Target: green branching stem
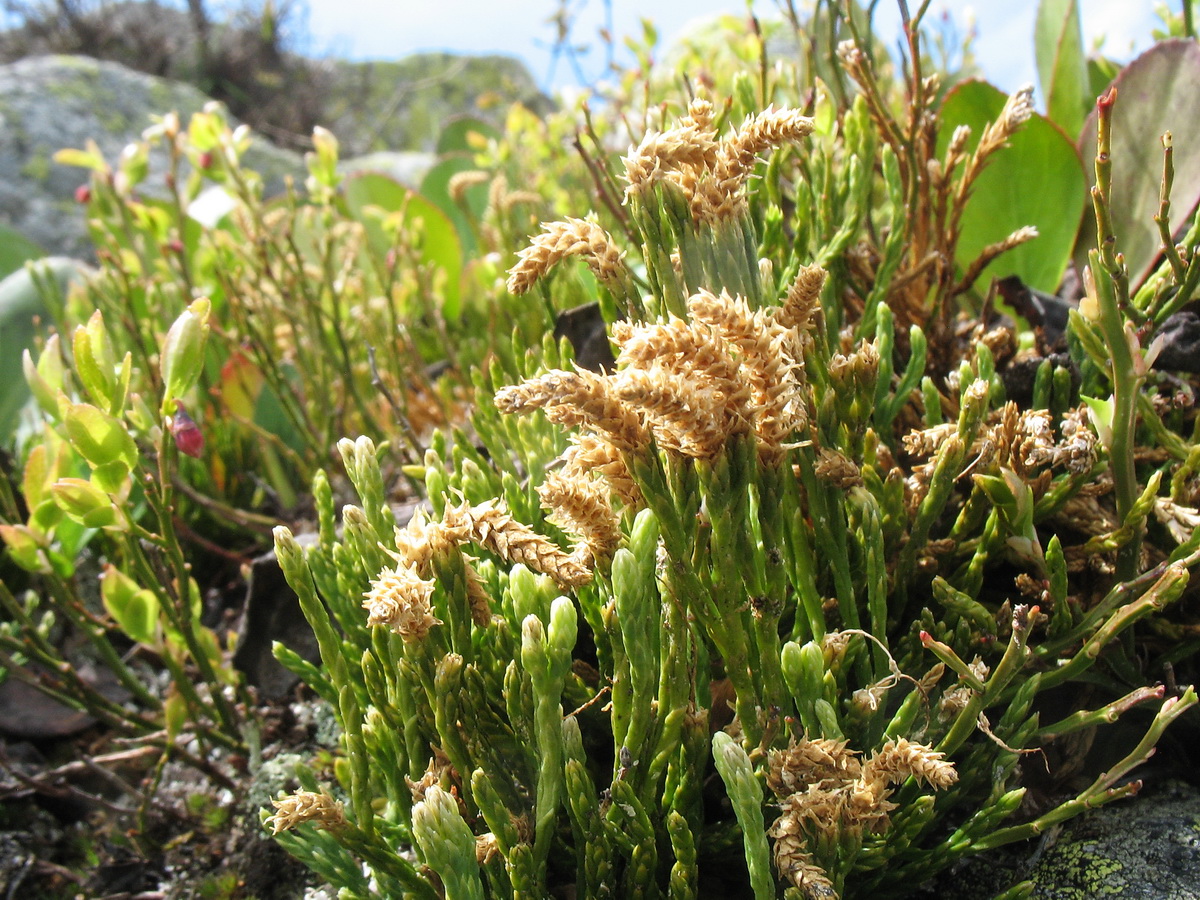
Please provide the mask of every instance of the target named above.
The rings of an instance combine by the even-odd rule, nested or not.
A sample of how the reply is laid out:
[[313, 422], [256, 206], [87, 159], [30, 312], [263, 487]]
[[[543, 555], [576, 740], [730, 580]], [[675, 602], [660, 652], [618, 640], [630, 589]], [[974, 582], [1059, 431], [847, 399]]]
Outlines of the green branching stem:
[[533, 684], [534, 700], [534, 723], [539, 765], [536, 794], [536, 812], [534, 853], [537, 869], [543, 879], [556, 827], [557, 814], [563, 797], [564, 785], [564, 751], [562, 729], [563, 713], [561, 703], [563, 681], [569, 668], [577, 631], [575, 607], [570, 600], [560, 597], [553, 602], [548, 627], [535, 615], [526, 616], [522, 624], [521, 661]]
[[[1089, 255], [1098, 308], [1099, 325], [1110, 355], [1113, 392], [1113, 416], [1108, 450], [1113, 477], [1118, 520], [1124, 523], [1131, 512], [1139, 494], [1134, 458], [1137, 395], [1139, 387], [1138, 361], [1133, 358], [1137, 346], [1128, 339], [1124, 311], [1130, 310], [1128, 273], [1121, 257], [1116, 251], [1116, 241], [1109, 209], [1112, 182], [1111, 137], [1112, 113], [1117, 93], [1111, 87], [1097, 102], [1097, 153], [1095, 163], [1096, 185], [1091, 189], [1098, 236], [1098, 250]], [[1141, 542], [1136, 536], [1117, 553], [1117, 579], [1128, 580], [1136, 574]]]
[[[209, 655], [199, 641], [196, 628], [204, 628], [194, 614], [191, 596], [191, 566], [186, 560], [176, 535], [173, 520], [174, 509], [171, 471], [176, 464], [178, 452], [167, 428], [164, 428], [158, 451], [158, 480], [151, 490], [146, 491], [147, 501], [154, 510], [162, 537], [160, 543], [174, 580], [174, 596], [163, 586], [168, 595], [162, 597], [162, 608], [169, 609], [173, 600], [177, 605], [178, 615], [176, 625], [204, 681], [212, 687], [212, 705], [216, 713], [216, 720], [225, 736], [232, 738], [234, 747], [241, 747], [238, 715], [221, 688], [223, 680], [218, 677]], [[188, 678], [175, 678], [178, 688]], [[131, 540], [126, 543], [132, 547], [136, 542]], [[155, 579], [143, 583], [156, 584]]]
[[1126, 695], [1098, 709], [1077, 711], [1059, 721], [1044, 727], [1038, 732], [1038, 742], [1043, 743], [1056, 739], [1066, 734], [1083, 729], [1115, 722], [1122, 714], [1135, 706], [1152, 699], [1162, 700], [1165, 690], [1161, 684], [1153, 687], [1144, 686], [1137, 688]]
[[1077, 653], [1070, 659], [1042, 676], [1042, 688], [1046, 689], [1077, 677], [1089, 668], [1105, 647], [1127, 628], [1140, 619], [1163, 608], [1181, 595], [1189, 580], [1187, 568], [1182, 562], [1175, 562], [1165, 567], [1153, 586], [1140, 597], [1115, 610], [1091, 635]]
[[973, 849], [977, 851], [987, 850], [1013, 842], [1037, 836], [1053, 825], [1066, 820], [1087, 809], [1099, 806], [1119, 798], [1136, 794], [1142, 784], [1139, 780], [1116, 786], [1135, 768], [1149, 759], [1157, 742], [1169, 724], [1197, 703], [1198, 697], [1190, 685], [1181, 696], [1168, 698], [1162, 705], [1141, 741], [1127, 756], [1098, 778], [1074, 799], [1059, 806], [1031, 822], [997, 830], [975, 842]]
[[1177, 284], [1182, 284], [1186, 277], [1186, 268], [1175, 246], [1169, 220], [1170, 206], [1170, 195], [1174, 179], [1173, 152], [1173, 141], [1171, 131], [1163, 133], [1161, 140], [1164, 149], [1163, 162], [1163, 173], [1161, 181], [1159, 210], [1154, 220], [1159, 230], [1164, 254], [1169, 263]]
[[754, 774], [750, 760], [740, 745], [724, 732], [716, 732], [712, 740], [714, 763], [725, 784], [742, 832], [747, 864], [755, 900], [770, 900], [775, 897], [774, 881], [762, 810], [762, 788]]
[[469, 827], [462, 818], [454, 798], [435, 784], [427, 789], [424, 800], [416, 805], [413, 812], [413, 834], [429, 865], [440, 877], [444, 885], [446, 900], [481, 900], [485, 897], [475, 852], [475, 839]]

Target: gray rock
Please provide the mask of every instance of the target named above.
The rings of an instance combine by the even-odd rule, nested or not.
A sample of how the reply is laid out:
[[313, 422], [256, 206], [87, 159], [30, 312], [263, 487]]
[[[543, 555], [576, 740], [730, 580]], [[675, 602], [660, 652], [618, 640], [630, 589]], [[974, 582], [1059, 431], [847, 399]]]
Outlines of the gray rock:
[[611, 372], [615, 367], [615, 361], [609, 341], [606, 327], [598, 302], [592, 302], [561, 312], [558, 316], [553, 334], [556, 339], [567, 337], [572, 346], [576, 363], [583, 368], [598, 372]]
[[1141, 795], [1129, 801], [1117, 801], [1068, 822], [1059, 830], [1050, 830], [1042, 840], [1009, 846], [992, 853], [966, 859], [928, 885], [923, 896], [952, 896], [966, 900], [986, 900], [1010, 885], [1029, 879], [1034, 885], [1031, 897], [1037, 900], [1087, 900], [1112, 896], [1124, 900], [1198, 900], [1200, 896], [1200, 789], [1183, 781], [1168, 780], [1146, 787]]
[[404, 186], [414, 190], [419, 189], [422, 180], [437, 160], [433, 153], [418, 151], [379, 151], [365, 155], [339, 161], [338, 170], [342, 175], [351, 175], [368, 172], [378, 173], [389, 176]]
[[1193, 303], [1168, 317], [1159, 330], [1158, 335], [1162, 340], [1161, 350], [1154, 364], [1155, 369], [1193, 373], [1200, 373], [1200, 304]]
[[1127, 803], [1113, 803], [1070, 824], [1043, 856], [1031, 876], [1037, 885], [1033, 896], [1047, 900], [1077, 900], [1108, 896], [1134, 900], [1196, 900], [1200, 895], [1200, 794], [1194, 786], [1181, 782], [1168, 782]]
[[[287, 583], [274, 552], [270, 551], [254, 560], [251, 567], [244, 615], [233, 660], [235, 667], [245, 674], [247, 681], [269, 699], [277, 699], [286, 695], [300, 679], [275, 659], [272, 650], [273, 642], [279, 641], [310, 663], [319, 664], [320, 656], [316, 638], [301, 609], [297, 595]], [[316, 534], [300, 534], [297, 539], [303, 546], [316, 542]]]
[[504, 56], [461, 56], [444, 53], [420, 53], [395, 61], [359, 62], [334, 61], [330, 64], [325, 126], [339, 138], [344, 156], [362, 155], [380, 150], [401, 149], [433, 152], [443, 127], [453, 118], [467, 114], [500, 126], [512, 102], [520, 102], [539, 112], [547, 111], [552, 104], [538, 89], [532, 76], [520, 60]]
[[[85, 171], [53, 162], [53, 153], [62, 148], [83, 148], [89, 138], [94, 139], [107, 159], [114, 162], [123, 147], [139, 138], [154, 114], [176, 111], [184, 121], [210, 100], [191, 86], [136, 72], [118, 64], [74, 56], [43, 56], [23, 59], [0, 67], [0, 222], [8, 223], [50, 253], [91, 259], [92, 252], [81, 210], [73, 198], [76, 188], [88, 179]], [[282, 190], [285, 175], [303, 176], [303, 159], [257, 138], [244, 158], [245, 166], [262, 173], [268, 195]], [[153, 154], [149, 176], [139, 189], [148, 196], [165, 196], [165, 154]]]

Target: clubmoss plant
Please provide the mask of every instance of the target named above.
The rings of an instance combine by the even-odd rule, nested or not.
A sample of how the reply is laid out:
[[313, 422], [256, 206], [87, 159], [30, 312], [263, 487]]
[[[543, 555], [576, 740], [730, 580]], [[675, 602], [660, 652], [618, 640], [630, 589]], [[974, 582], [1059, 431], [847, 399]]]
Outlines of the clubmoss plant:
[[[1137, 793], [1133, 772], [1192, 705], [1196, 632], [1181, 601], [1200, 555], [1197, 426], [1188, 383], [1153, 368], [1169, 317], [1194, 298], [1200, 225], [1171, 223], [1174, 147], [1166, 137], [1156, 220], [1163, 261], [1138, 284], [1126, 269], [1115, 203], [1111, 92], [1100, 101], [1093, 213], [1100, 238], [1064, 334], [1053, 336], [985, 277], [999, 263], [1050, 246], [1057, 280], [1071, 248], [1044, 243], [1049, 223], [1007, 222], [973, 244], [988, 168], [1009, 164], [1037, 119], [1029, 90], [950, 96], [922, 53], [921, 18], [902, 5], [907, 52], [899, 67], [882, 57], [855, 4], [819, 4], [796, 62], [778, 58], [757, 26], [703, 65], [697, 85], [652, 74], [647, 30], [643, 73], [625, 73], [605, 109], [549, 118], [514, 109], [504, 137], [475, 132], [429, 174], [420, 195], [377, 175], [341, 178], [335, 137], [315, 131], [304, 184], [269, 202], [240, 158], [248, 136], [212, 107], [185, 124], [167, 115], [111, 164], [89, 147], [58, 156], [91, 172], [84, 192], [100, 270], [72, 295], [45, 294], [52, 327], [25, 363], [44, 426], [19, 438], [17, 469], [0, 479], [0, 532], [20, 579], [0, 586], [0, 663], [139, 743], [139, 758], [182, 758], [231, 786], [209, 750], [255, 753], [253, 705], [226, 663], [229, 647], [200, 621], [204, 554], [241, 563], [278, 521], [317, 522], [312, 544], [274, 527], [277, 556], [320, 646], [319, 666], [278, 644], [274, 652], [337, 714], [342, 752], [297, 771], [299, 789], [263, 810], [264, 830], [348, 897], [852, 897], [905, 894], [966, 855], [1035, 836], [1085, 810]], [[612, 364], [575, 365], [575, 347], [554, 337], [560, 311], [594, 300]], [[132, 697], [116, 704], [75, 674], [55, 637], [65, 620]], [[152, 148], [165, 155], [167, 200], [143, 197]], [[99, 604], [89, 604], [83, 551], [101, 561]], [[170, 677], [165, 697], [147, 687], [146, 664], [160, 660]], [[421, 489], [427, 503], [398, 521], [394, 501]], [[1106, 756], [1070, 753], [1107, 726]], [[557, 151], [573, 128], [581, 163]]]
[[[971, 155], [948, 160], [932, 187], [918, 156], [936, 91], [917, 76], [908, 129], [897, 130], [864, 56], [846, 45], [841, 59], [862, 87], [831, 145], [809, 148], [815, 121], [792, 108], [770, 108], [733, 127], [703, 95], [672, 125], [646, 134], [622, 161], [631, 247], [581, 219], [546, 225], [510, 270], [510, 290], [527, 291], [573, 254], [584, 258], [605, 291], [616, 367], [602, 373], [562, 364], [564, 349], [547, 344], [512, 384], [499, 364], [476, 384], [495, 401], [473, 420], [487, 460], [462, 435], [433, 441], [423, 473], [432, 509], [398, 528], [385, 507], [375, 445], [364, 439], [340, 445], [361, 503], [344, 508], [340, 537], [326, 481], [316, 480], [322, 537], [308, 550], [277, 528], [276, 550], [322, 643], [323, 669], [304, 665], [283, 647], [276, 652], [341, 712], [345, 755], [336, 775], [349, 800], [346, 814], [373, 848], [302, 828], [287, 833], [289, 850], [315, 863], [332, 849], [369, 861], [387, 854], [413, 868], [377, 876], [377, 894], [397, 897], [427, 879], [451, 896], [546, 896], [568, 887], [584, 897], [693, 897], [716, 890], [766, 897], [901, 896], [966, 854], [1032, 836], [1084, 810], [1137, 792], [1127, 773], [1148, 757], [1165, 728], [1198, 701], [1193, 690], [1120, 684], [1135, 624], [1179, 599], [1200, 551], [1194, 534], [1157, 562], [1089, 589], [1071, 581], [1083, 553], [1116, 551], [1130, 531], [1065, 548], [1053, 524], [1072, 505], [1096, 504], [1091, 486], [1113, 466], [1111, 442], [1097, 440], [1077, 395], [1055, 413], [1006, 401], [990, 338], [960, 344], [957, 302], [984, 264], [953, 274], [955, 219], [976, 172], [1030, 114], [1028, 93], [1017, 93]], [[1159, 707], [1123, 756], [1080, 792], [1035, 811], [1026, 801], [1026, 777], [1057, 738], [1119, 718], [1145, 702]], [[1112, 699], [1043, 725], [1046, 693], [1090, 673], [1110, 687]], [[874, 217], [869, 198], [879, 189], [892, 229], [875, 256], [852, 249]], [[1156, 474], [1118, 521], [1144, 521], [1162, 479]], [[1023, 231], [984, 253], [988, 260], [1034, 235]]]

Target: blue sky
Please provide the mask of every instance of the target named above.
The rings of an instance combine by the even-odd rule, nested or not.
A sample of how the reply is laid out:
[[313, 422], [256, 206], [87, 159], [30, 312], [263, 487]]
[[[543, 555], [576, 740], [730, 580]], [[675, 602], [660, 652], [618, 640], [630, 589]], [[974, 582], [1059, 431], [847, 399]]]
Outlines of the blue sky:
[[[548, 21], [560, 5], [554, 0], [338, 0], [308, 0], [308, 27], [315, 52], [360, 59], [393, 59], [419, 50], [444, 50], [468, 53], [502, 52], [522, 58], [545, 90], [576, 85], [574, 72], [560, 64], [552, 76], [549, 49], [554, 33]], [[988, 79], [1006, 91], [1037, 81], [1033, 53], [1033, 34], [1036, 0], [981, 0], [975, 4], [945, 0], [934, 0], [929, 17], [949, 15], [961, 29], [976, 28], [974, 49]], [[611, 11], [613, 31], [618, 35], [639, 34], [641, 17], [652, 18], [667, 43], [697, 17], [722, 12], [744, 13], [746, 0], [609, 0], [570, 0], [570, 8], [579, 13], [574, 34], [594, 44], [598, 28], [605, 24], [605, 11]], [[1079, 0], [1086, 41], [1089, 45], [1103, 37], [1106, 54], [1125, 61], [1150, 44], [1150, 30], [1157, 22], [1151, 0]], [[892, 43], [899, 34], [898, 4], [893, 0], [880, 0], [878, 32]], [[753, 0], [753, 10], [762, 17], [777, 15], [778, 6], [771, 0]], [[595, 59], [588, 74], [594, 77], [601, 72], [602, 60]], [[1173, 9], [1178, 0], [1168, 0]]]

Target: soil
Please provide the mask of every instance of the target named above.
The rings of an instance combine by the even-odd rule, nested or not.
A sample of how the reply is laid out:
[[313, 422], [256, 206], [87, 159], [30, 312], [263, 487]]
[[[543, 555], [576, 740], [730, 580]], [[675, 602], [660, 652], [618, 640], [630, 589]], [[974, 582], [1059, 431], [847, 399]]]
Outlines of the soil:
[[[318, 879], [277, 845], [261, 824], [261, 811], [277, 793], [299, 787], [294, 774], [297, 763], [315, 761], [335, 743], [331, 714], [324, 704], [297, 687], [291, 696], [258, 709], [264, 737], [261, 759], [253, 763], [224, 753], [211, 755], [208, 760], [231, 778], [232, 787], [215, 785], [207, 776], [181, 763], [167, 762], [151, 802], [142, 803], [155, 775], [159, 754], [133, 751], [96, 727], [65, 737], [36, 740], [0, 738], [0, 897], [69, 898], [108, 900], [294, 900], [324, 896]], [[113, 761], [128, 753], [128, 761]]]

